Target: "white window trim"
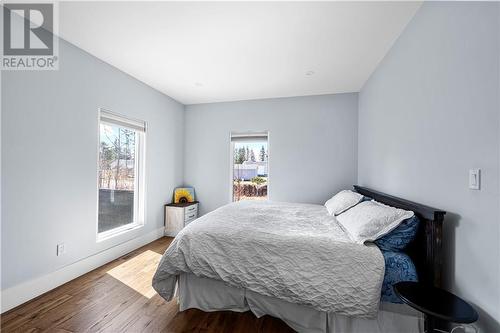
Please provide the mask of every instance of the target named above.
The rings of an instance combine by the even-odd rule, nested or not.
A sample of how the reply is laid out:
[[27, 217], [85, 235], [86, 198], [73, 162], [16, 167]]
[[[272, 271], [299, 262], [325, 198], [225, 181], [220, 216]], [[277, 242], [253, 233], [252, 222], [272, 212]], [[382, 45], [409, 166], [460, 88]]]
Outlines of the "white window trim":
[[[146, 122], [141, 120], [134, 119], [113, 113], [103, 108], [99, 108], [98, 111], [97, 135], [98, 139], [97, 146], [97, 191], [96, 230], [96, 241], [101, 242], [106, 240], [143, 227], [145, 223], [146, 191], [146, 179], [145, 175], [146, 165]], [[136, 135], [136, 151], [138, 158], [135, 159], [135, 168], [137, 174], [134, 180], [134, 186], [137, 190], [134, 193], [134, 211], [133, 222], [110, 230], [99, 233], [99, 180], [100, 162], [99, 158], [100, 144], [100, 123], [107, 123], [116, 126], [126, 127], [135, 131], [139, 135]]]
[[144, 227], [144, 223], [140, 224], [141, 223], [129, 223], [131, 224], [124, 225], [120, 227], [103, 232], [99, 233], [97, 233], [97, 241], [98, 243], [115, 237], [129, 232]]
[[270, 191], [270, 181], [271, 177], [270, 162], [271, 157], [270, 142], [270, 131], [267, 130], [263, 131], [237, 132], [230, 131], [229, 136], [229, 172], [229, 199], [228, 203], [233, 203], [233, 184], [234, 170], [233, 166], [234, 160], [234, 145], [235, 141], [232, 139], [235, 137], [258, 137], [267, 136], [267, 149], [268, 153], [267, 166], [268, 170], [267, 185], [267, 200], [271, 200]]

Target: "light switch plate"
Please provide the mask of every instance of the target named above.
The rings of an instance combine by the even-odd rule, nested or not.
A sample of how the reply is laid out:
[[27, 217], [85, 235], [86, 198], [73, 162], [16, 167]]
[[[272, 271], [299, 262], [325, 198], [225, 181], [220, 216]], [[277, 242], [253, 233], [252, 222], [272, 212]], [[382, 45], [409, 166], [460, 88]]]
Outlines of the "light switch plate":
[[65, 254], [65, 244], [63, 243], [59, 243], [61, 244], [57, 244], [57, 256], [61, 256], [61, 255]]
[[480, 190], [481, 174], [480, 169], [470, 169], [469, 172], [469, 189], [476, 190]]

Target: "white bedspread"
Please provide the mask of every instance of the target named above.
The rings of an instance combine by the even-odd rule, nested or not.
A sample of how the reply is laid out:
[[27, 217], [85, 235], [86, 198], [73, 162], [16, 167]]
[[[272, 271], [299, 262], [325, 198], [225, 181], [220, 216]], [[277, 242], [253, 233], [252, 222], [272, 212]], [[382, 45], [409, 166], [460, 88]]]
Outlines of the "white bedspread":
[[325, 206], [302, 204], [245, 201], [224, 206], [194, 221], [180, 232], [165, 252], [153, 279], [153, 287], [164, 299], [171, 300], [174, 295], [176, 276], [184, 272], [224, 281], [230, 285], [298, 304], [310, 306], [321, 311], [330, 311], [349, 316], [372, 317], [376, 315], [379, 305], [381, 287], [384, 275], [384, 259], [378, 248], [372, 244], [368, 246], [352, 243], [333, 216], [328, 215]]

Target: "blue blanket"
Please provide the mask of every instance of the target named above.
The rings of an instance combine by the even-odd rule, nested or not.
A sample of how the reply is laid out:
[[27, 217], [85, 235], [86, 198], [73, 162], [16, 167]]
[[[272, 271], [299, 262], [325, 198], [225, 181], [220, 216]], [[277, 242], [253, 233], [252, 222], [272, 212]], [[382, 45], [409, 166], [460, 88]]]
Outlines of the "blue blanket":
[[382, 251], [385, 262], [385, 273], [381, 293], [381, 302], [402, 303], [401, 299], [394, 293], [393, 285], [402, 281], [418, 281], [416, 269], [414, 264], [408, 255], [402, 252]]

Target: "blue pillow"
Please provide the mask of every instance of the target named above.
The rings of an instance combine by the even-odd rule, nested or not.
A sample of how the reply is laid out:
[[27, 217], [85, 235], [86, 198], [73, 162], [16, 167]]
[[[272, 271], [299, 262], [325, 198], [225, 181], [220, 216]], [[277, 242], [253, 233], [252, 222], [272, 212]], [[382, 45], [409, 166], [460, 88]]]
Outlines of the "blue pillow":
[[399, 251], [403, 250], [413, 241], [416, 236], [419, 224], [419, 220], [417, 216], [414, 216], [401, 222], [396, 228], [387, 234], [376, 240], [375, 239], [375, 244], [383, 251]]
[[404, 281], [418, 281], [417, 272], [415, 266], [410, 257], [403, 253], [399, 252], [390, 252], [382, 251], [385, 263], [385, 273], [381, 291], [381, 302], [402, 303], [402, 301], [395, 293], [393, 288], [394, 284]]

